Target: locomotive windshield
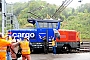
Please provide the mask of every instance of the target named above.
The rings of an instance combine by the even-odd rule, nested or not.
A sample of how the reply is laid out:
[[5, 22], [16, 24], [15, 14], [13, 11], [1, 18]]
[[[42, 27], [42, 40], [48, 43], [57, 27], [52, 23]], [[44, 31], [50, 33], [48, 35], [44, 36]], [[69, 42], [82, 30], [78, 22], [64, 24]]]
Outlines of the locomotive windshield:
[[29, 19], [27, 20], [28, 22], [33, 24], [35, 28], [51, 28], [56, 29], [60, 29], [60, 24], [61, 20], [35, 20]]
[[57, 23], [52, 23], [42, 22], [38, 22], [39, 28], [55, 28], [56, 30], [57, 26]]

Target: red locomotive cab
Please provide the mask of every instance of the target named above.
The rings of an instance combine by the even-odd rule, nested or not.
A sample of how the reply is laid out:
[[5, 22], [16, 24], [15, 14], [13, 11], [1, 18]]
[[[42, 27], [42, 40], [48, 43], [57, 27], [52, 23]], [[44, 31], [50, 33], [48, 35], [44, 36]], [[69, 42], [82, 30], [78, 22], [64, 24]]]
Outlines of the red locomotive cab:
[[62, 29], [57, 30], [59, 31], [60, 35], [60, 39], [56, 39], [57, 45], [57, 50], [59, 51], [63, 51], [68, 52], [74, 49], [77, 50], [80, 48], [80, 35], [79, 37], [80, 33], [75, 30], [70, 30]]
[[55, 40], [58, 42], [73, 42], [80, 41], [80, 37], [79, 39], [80, 35], [79, 37], [79, 32], [78, 32], [75, 30], [70, 30], [62, 29], [57, 30], [59, 31], [60, 35], [60, 40], [58, 39]]

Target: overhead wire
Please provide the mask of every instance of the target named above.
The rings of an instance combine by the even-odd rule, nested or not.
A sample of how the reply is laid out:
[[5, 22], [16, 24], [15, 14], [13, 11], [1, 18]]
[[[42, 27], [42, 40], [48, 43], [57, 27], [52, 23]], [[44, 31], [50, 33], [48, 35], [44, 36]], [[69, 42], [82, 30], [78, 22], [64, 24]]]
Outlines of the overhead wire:
[[54, 14], [53, 13], [52, 18], [53, 18], [57, 17], [55, 16], [57, 13], [61, 13], [73, 0], [67, 0], [63, 1], [62, 5], [59, 5], [61, 6], [57, 9], [56, 10]]

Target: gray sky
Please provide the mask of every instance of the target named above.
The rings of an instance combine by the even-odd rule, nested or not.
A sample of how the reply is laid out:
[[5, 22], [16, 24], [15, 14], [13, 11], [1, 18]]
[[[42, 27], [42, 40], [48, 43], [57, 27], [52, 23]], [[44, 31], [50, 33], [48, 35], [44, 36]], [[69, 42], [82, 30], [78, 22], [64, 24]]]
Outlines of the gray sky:
[[[78, 0], [73, 0], [73, 2], [68, 6], [71, 7], [75, 7], [76, 9], [76, 7], [81, 5], [81, 4], [90, 3], [90, 0], [82, 0], [82, 2], [80, 2], [82, 3], [78, 2]], [[61, 5], [63, 3], [61, 2], [65, 0], [41, 0], [43, 1], [47, 1], [47, 2], [52, 4]], [[6, 0], [7, 3], [11, 3], [12, 1], [12, 3], [17, 2], [27, 2], [31, 0]]]

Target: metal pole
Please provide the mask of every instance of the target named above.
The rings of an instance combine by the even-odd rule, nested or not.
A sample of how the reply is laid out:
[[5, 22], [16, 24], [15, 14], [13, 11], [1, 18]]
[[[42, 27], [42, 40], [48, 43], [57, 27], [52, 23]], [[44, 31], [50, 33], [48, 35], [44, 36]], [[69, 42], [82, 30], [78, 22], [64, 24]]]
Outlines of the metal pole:
[[4, 36], [4, 26], [5, 14], [5, 0], [2, 0], [2, 36]]
[[5, 0], [5, 13], [6, 17], [5, 15], [4, 26], [5, 24], [4, 28], [5, 26], [4, 33], [5, 34], [7, 34], [7, 28], [6, 27], [8, 26], [6, 26], [7, 14], [6, 16], [7, 12], [6, 8], [7, 10], [7, 4]]
[[11, 18], [12, 22], [11, 26], [12, 30], [14, 26], [13, 27], [14, 23], [13, 25], [14, 22], [13, 17], [13, 4], [11, 2], [11, 14], [12, 12]]
[[13, 3], [11, 3], [12, 7], [11, 5], [11, 12], [13, 16]]

